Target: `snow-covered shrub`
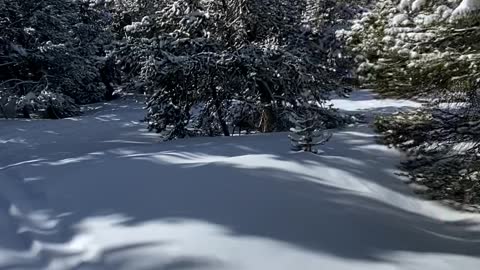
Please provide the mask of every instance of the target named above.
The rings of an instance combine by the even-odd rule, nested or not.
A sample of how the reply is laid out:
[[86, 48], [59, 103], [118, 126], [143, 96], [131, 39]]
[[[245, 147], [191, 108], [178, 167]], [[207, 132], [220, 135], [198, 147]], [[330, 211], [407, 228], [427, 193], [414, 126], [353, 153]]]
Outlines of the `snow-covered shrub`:
[[163, 101], [160, 97], [159, 99], [152, 99], [148, 104], [148, 113], [149, 117], [147, 119], [150, 131], [154, 130], [158, 133], [162, 133], [163, 136], [167, 139], [184, 138], [188, 133], [186, 129], [189, 122], [189, 116], [190, 116], [188, 112], [189, 108], [180, 107], [172, 103], [167, 103]]
[[16, 106], [18, 97], [14, 96], [5, 94], [0, 91], [0, 117], [5, 118], [15, 118], [17, 115], [17, 106]]
[[248, 102], [236, 100], [232, 100], [227, 102], [226, 115], [226, 121], [232, 129], [233, 135], [238, 129], [238, 133], [241, 134], [242, 130], [248, 132], [256, 130], [260, 122], [261, 113], [257, 104], [253, 104]]
[[425, 108], [417, 111], [380, 117], [376, 119], [375, 125], [378, 131], [384, 135], [383, 139], [388, 145], [400, 148], [409, 154], [409, 159], [403, 163], [403, 168], [409, 172], [411, 180], [418, 184], [428, 187], [424, 193], [433, 199], [444, 200], [455, 206], [461, 206], [465, 210], [480, 209], [473, 205], [480, 205], [480, 158], [480, 151], [479, 144], [477, 139], [480, 135], [479, 123], [467, 121], [464, 117], [450, 114], [438, 110], [432, 111]]
[[21, 98], [17, 104], [17, 112], [27, 118], [42, 118], [57, 119], [79, 115], [81, 111], [79, 107], [72, 98], [61, 93], [56, 93], [43, 90], [40, 94], [36, 95], [32, 93], [26, 95]]
[[20, 97], [10, 95], [4, 96], [0, 96], [0, 117], [7, 118], [43, 118], [56, 119], [79, 115], [81, 112], [80, 108], [72, 98], [59, 92], [52, 92], [44, 90], [38, 93], [31, 92]]
[[293, 112], [292, 110], [291, 115], [292, 121], [296, 126], [290, 129], [291, 133], [289, 136], [295, 151], [301, 151], [319, 153], [319, 150], [315, 148], [326, 143], [330, 140], [332, 133], [326, 130], [327, 122], [323, 113], [326, 108], [323, 108], [310, 105]]

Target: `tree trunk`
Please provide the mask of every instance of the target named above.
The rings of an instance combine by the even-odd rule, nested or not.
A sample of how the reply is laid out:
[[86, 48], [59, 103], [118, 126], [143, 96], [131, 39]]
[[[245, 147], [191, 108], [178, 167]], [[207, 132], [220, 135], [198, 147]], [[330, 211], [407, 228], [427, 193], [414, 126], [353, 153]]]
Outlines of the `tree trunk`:
[[218, 120], [220, 124], [224, 136], [230, 136], [230, 134], [228, 126], [225, 121], [224, 118], [222, 107], [222, 105], [218, 97], [217, 91], [213, 86], [212, 89], [212, 96], [214, 100], [215, 107], [217, 114]]
[[109, 81], [103, 80], [103, 82], [106, 88], [106, 92], [104, 97], [105, 99], [105, 100], [109, 101], [113, 100], [114, 96], [113, 95], [114, 91], [114, 87], [112, 85]]
[[260, 95], [260, 100], [263, 107], [261, 117], [259, 128], [260, 132], [264, 133], [268, 133], [273, 132], [274, 128], [275, 120], [275, 116], [273, 108], [274, 102], [271, 89], [270, 82], [261, 79], [257, 79], [257, 84]]
[[224, 119], [223, 112], [221, 106], [216, 106], [217, 108], [217, 113], [218, 119], [220, 123], [222, 131], [225, 137], [226, 136], [230, 136], [229, 128]]
[[0, 116], [2, 116], [7, 119], [8, 119], [7, 115], [5, 111], [4, 106], [6, 103], [6, 101], [4, 105], [3, 103], [3, 99], [4, 98], [0, 97]]
[[24, 105], [24, 106], [22, 110], [23, 116], [23, 117], [27, 119], [30, 119], [31, 117], [30, 115], [33, 110], [32, 106], [28, 104]]
[[274, 128], [274, 122], [275, 122], [273, 110], [271, 104], [269, 105], [264, 106], [261, 117], [260, 124], [260, 132], [264, 133], [268, 133], [273, 132]]
[[115, 71], [115, 65], [113, 61], [113, 58], [108, 58], [110, 59], [107, 59], [103, 67], [101, 68], [100, 73], [101, 80], [104, 85], [105, 85], [106, 89], [106, 91], [104, 97], [107, 101], [113, 100], [113, 94], [115, 90], [112, 84]]
[[17, 108], [16, 104], [17, 100], [16, 98], [11, 98], [13, 99], [7, 100], [4, 104], [0, 104], [2, 113], [6, 119], [12, 118], [12, 119], [17, 117]]

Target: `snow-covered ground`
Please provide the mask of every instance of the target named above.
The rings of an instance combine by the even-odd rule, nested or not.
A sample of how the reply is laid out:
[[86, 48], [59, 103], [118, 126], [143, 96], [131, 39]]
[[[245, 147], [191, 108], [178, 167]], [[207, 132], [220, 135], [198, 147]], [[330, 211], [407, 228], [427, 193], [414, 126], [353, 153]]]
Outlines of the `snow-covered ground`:
[[[160, 143], [157, 137], [146, 132], [143, 124], [138, 122], [144, 115], [141, 105], [130, 99], [101, 105], [81, 117], [54, 121], [0, 121], [0, 270], [26, 269], [63, 270], [128, 270], [239, 269], [278, 270], [359, 269], [478, 270], [480, 266], [480, 216], [455, 212], [440, 205], [417, 198], [396, 173], [401, 154], [376, 143], [376, 136], [367, 124], [336, 131], [331, 142], [324, 146], [323, 156], [290, 152], [286, 134], [277, 134], [212, 138], [199, 138]], [[388, 112], [420, 105], [408, 101], [374, 100], [370, 92], [355, 92], [350, 100], [332, 100], [343, 110], [371, 114]]]

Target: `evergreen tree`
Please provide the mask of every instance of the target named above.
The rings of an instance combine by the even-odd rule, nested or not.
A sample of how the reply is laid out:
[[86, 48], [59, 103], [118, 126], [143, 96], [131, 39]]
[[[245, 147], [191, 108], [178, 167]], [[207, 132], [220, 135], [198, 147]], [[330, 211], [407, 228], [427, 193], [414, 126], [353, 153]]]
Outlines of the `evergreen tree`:
[[379, 131], [384, 132], [386, 141], [407, 151], [412, 158], [404, 164], [414, 179], [429, 187], [434, 198], [455, 200], [464, 203], [478, 202], [480, 191], [477, 177], [480, 166], [480, 121], [479, 82], [480, 46], [477, 42], [480, 38], [480, 2], [476, 0], [451, 1], [413, 0], [380, 0], [372, 10], [363, 14], [356, 22], [351, 31], [345, 34], [358, 62], [358, 73], [364, 83], [382, 93], [391, 94], [398, 96], [420, 96], [428, 103], [425, 108], [417, 111], [377, 119], [376, 124]]
[[99, 69], [103, 66], [106, 47], [112, 42], [108, 30], [109, 19], [108, 14], [97, 9], [87, 1], [44, 0], [40, 1], [26, 0], [22, 1], [10, 0], [0, 0], [0, 108], [9, 108], [10, 113], [4, 113], [4, 116], [22, 116], [29, 117], [35, 114], [41, 117], [62, 117], [79, 113], [76, 105], [101, 100], [104, 94], [104, 88], [99, 77]]
[[135, 82], [131, 87], [151, 95], [147, 120], [151, 129], [164, 134], [170, 139], [184, 136], [193, 130], [197, 133], [229, 135], [231, 126], [241, 119], [228, 119], [228, 108], [233, 100], [257, 106], [260, 118], [253, 121], [261, 132], [268, 132], [289, 126], [283, 112], [304, 102], [299, 102], [301, 92], [308, 92], [310, 101], [322, 104], [328, 99], [332, 91], [343, 91], [339, 85], [348, 72], [346, 66], [337, 64], [345, 59], [335, 42], [334, 18], [319, 18], [333, 10], [321, 7], [320, 2], [301, 0], [292, 1], [250, 0], [198, 1], [194, 0], [131, 1], [113, 3], [115, 25], [122, 26], [121, 34], [124, 46], [118, 50], [118, 57], [125, 73]]
[[474, 85], [478, 72], [477, 68], [478, 38], [479, 17], [475, 11], [474, 1], [463, 1], [460, 6], [458, 1], [438, 1], [384, 0], [378, 2], [373, 10], [364, 14], [355, 24], [347, 36], [350, 45], [357, 56], [358, 65], [358, 73], [364, 82], [383, 92], [419, 94], [419, 89], [422, 94], [438, 95], [446, 92], [462, 92], [467, 93], [473, 91]]
[[323, 111], [326, 109], [310, 104], [306, 104], [299, 110], [291, 112], [292, 121], [296, 126], [290, 129], [291, 133], [289, 137], [292, 143], [294, 150], [299, 151], [318, 153], [318, 150], [314, 148], [329, 141], [333, 134], [326, 130], [327, 126], [327, 120]]

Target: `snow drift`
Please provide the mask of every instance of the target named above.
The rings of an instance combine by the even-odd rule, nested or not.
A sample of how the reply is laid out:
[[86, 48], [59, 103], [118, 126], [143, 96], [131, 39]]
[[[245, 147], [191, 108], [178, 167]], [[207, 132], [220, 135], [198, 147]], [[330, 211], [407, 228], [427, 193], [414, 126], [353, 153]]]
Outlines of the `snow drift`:
[[[191, 139], [160, 143], [137, 121], [145, 114], [140, 104], [128, 100], [107, 104], [99, 104], [84, 116], [56, 121], [0, 121], [0, 269], [90, 270], [206, 269], [369, 269], [477, 269], [480, 264], [480, 220], [478, 215], [458, 213], [432, 202], [424, 201], [416, 197], [397, 174], [396, 166], [402, 157], [398, 152], [376, 143], [376, 136], [368, 125], [362, 125], [334, 131], [332, 141], [323, 147], [324, 155], [290, 152], [286, 134]], [[339, 99], [331, 101], [345, 111], [368, 114], [388, 113], [416, 103], [374, 100], [369, 92], [356, 92], [350, 101]]]

